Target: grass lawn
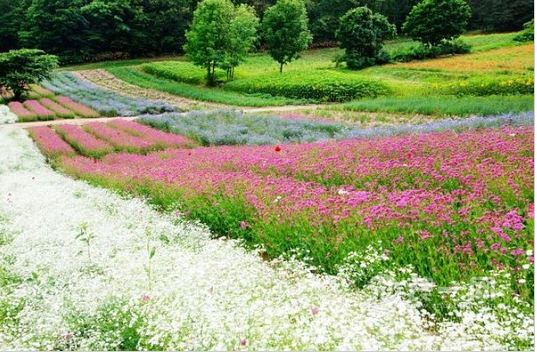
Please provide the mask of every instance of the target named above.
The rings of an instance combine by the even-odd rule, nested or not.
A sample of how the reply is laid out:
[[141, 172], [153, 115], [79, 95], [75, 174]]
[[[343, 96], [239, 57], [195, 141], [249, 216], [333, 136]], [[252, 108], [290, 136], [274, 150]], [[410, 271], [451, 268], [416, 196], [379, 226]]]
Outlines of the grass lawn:
[[416, 114], [437, 116], [440, 115], [445, 116], [492, 115], [500, 114], [510, 112], [517, 112], [532, 111], [534, 108], [534, 97], [530, 95], [504, 96], [491, 95], [482, 97], [468, 96], [460, 97], [448, 95], [444, 96], [402, 97], [382, 97], [374, 99], [365, 99], [344, 104], [339, 107], [349, 111], [357, 111], [380, 112], [397, 113]]

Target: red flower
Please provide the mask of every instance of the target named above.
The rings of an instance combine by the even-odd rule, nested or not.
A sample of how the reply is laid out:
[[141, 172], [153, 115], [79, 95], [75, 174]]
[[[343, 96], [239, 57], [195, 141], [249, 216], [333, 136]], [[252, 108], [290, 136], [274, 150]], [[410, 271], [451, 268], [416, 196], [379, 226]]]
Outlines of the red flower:
[[281, 147], [280, 146], [276, 146], [275, 149], [276, 152], [280, 152], [281, 151]]

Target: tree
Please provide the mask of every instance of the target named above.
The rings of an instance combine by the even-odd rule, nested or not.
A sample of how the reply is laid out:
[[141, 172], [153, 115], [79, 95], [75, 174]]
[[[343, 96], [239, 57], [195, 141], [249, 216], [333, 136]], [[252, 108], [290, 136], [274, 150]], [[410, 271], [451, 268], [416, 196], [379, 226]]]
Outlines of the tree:
[[244, 61], [248, 54], [252, 49], [257, 38], [257, 30], [259, 25], [259, 21], [255, 14], [255, 10], [251, 7], [243, 4], [237, 7], [236, 8], [233, 20], [230, 24], [229, 37], [230, 42], [227, 48], [226, 57], [222, 66], [226, 71], [228, 80], [232, 80], [234, 76], [234, 68]]
[[87, 31], [87, 27], [88, 23], [81, 13], [81, 8], [89, 2], [89, 0], [33, 0], [28, 10], [20, 32], [19, 37], [22, 46], [43, 49], [50, 53], [60, 55], [68, 61], [72, 58], [76, 57], [81, 58], [89, 58], [92, 54], [88, 47], [84, 35]]
[[418, 40], [429, 46], [436, 46], [442, 42], [453, 40], [462, 34], [466, 27], [471, 16], [471, 8], [465, 0], [423, 0], [412, 9], [403, 27], [403, 31], [411, 36], [413, 39]]
[[522, 29], [523, 25], [533, 18], [534, 0], [512, 0], [508, 1], [502, 0], [470, 0], [473, 12], [472, 24], [474, 28], [480, 28], [489, 31], [513, 31]]
[[207, 81], [210, 86], [216, 84], [215, 68], [223, 64], [227, 53], [227, 47], [230, 42], [230, 24], [234, 18], [234, 7], [230, 0], [202, 0], [195, 11], [191, 28], [186, 34], [187, 42], [184, 48], [187, 54], [194, 64], [204, 67], [207, 72]]
[[387, 17], [389, 22], [393, 24], [400, 29], [404, 21], [412, 8], [419, 0], [310, 0], [308, 3], [308, 13], [315, 42], [331, 41], [335, 40], [335, 34], [340, 24], [340, 18], [349, 11], [357, 7], [367, 6], [372, 12], [381, 14]]
[[29, 5], [27, 0], [0, 0], [0, 52], [1, 52], [19, 48], [19, 40], [18, 33], [21, 28], [22, 21], [21, 18], [24, 18], [24, 15]]
[[340, 47], [346, 51], [343, 58], [349, 68], [354, 69], [358, 69], [387, 61], [386, 57], [383, 53], [382, 49], [384, 40], [389, 39], [395, 36], [396, 32], [395, 26], [389, 23], [386, 17], [380, 14], [376, 14], [366, 7], [359, 7], [347, 12], [341, 19], [339, 28], [336, 34], [337, 39], [340, 43]]
[[308, 28], [308, 22], [305, 5], [302, 0], [278, 0], [275, 5], [268, 8], [265, 13], [262, 24], [264, 36], [268, 47], [268, 51], [272, 58], [280, 64], [280, 74], [283, 70], [283, 66], [288, 63], [300, 57], [300, 52], [307, 49], [312, 40], [312, 36]]
[[13, 94], [15, 100], [20, 100], [26, 94], [29, 89], [29, 85], [39, 82], [50, 77], [52, 70], [56, 68], [58, 64], [58, 58], [53, 55], [47, 55], [44, 51], [36, 49], [22, 49], [20, 50], [12, 50], [8, 52], [0, 54], [0, 87], [6, 90], [10, 90]]

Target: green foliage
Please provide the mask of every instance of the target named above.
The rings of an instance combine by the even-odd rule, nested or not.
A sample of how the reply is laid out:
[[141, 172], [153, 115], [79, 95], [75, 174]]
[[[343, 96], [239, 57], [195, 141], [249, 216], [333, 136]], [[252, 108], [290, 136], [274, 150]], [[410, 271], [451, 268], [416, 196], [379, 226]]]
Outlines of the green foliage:
[[187, 43], [184, 48], [193, 63], [206, 69], [207, 73], [207, 83], [214, 86], [216, 82], [216, 67], [226, 69], [228, 79], [233, 79], [234, 68], [241, 63], [252, 48], [256, 38], [258, 21], [252, 8], [245, 5], [239, 6], [235, 8], [230, 0], [202, 0], [194, 13], [194, 20], [191, 28], [187, 33]]
[[528, 95], [534, 93], [534, 80], [533, 76], [524, 76], [504, 78], [500, 77], [476, 77], [447, 84], [440, 89], [447, 94], [454, 94], [460, 96], [470, 95], [475, 96], [500, 95], [518, 95], [516, 94]]
[[256, 16], [253, 8], [247, 5], [241, 5], [236, 8], [234, 17], [230, 25], [230, 31], [229, 44], [227, 48], [227, 54], [223, 66], [227, 73], [227, 79], [231, 81], [234, 77], [234, 68], [246, 60], [248, 53], [252, 50], [257, 38], [257, 32], [259, 24], [259, 20]]
[[384, 15], [374, 14], [371, 10], [366, 7], [358, 7], [346, 13], [341, 19], [341, 23], [336, 35], [336, 37], [340, 43], [340, 47], [345, 50], [343, 61], [346, 61], [348, 67], [352, 69], [359, 69], [387, 61], [387, 55], [383, 51], [384, 40], [393, 38], [396, 33], [396, 29], [394, 25], [390, 24]]
[[159, 90], [170, 94], [193, 99], [224, 104], [234, 106], [248, 106], [252, 107], [275, 106], [294, 104], [300, 104], [302, 101], [286, 98], [260, 94], [246, 94], [220, 89], [222, 88], [212, 88], [196, 86], [171, 80], [150, 75], [135, 69], [127, 67], [116, 67], [107, 69], [111, 73], [120, 79], [132, 84], [145, 88]]
[[[135, 55], [146, 55], [179, 52], [184, 41], [184, 33], [191, 20], [194, 0], [42, 0], [31, 0], [27, 10], [20, 14], [25, 20], [19, 20], [20, 28], [18, 38], [22, 46], [43, 48], [51, 53], [60, 55], [63, 63], [122, 58]], [[28, 0], [16, 0], [24, 2]]]
[[413, 8], [403, 26], [403, 31], [408, 34], [414, 39], [434, 47], [444, 41], [449, 41], [456, 38], [462, 34], [467, 25], [471, 15], [471, 9], [465, 0], [423, 0]]
[[485, 116], [513, 112], [521, 112], [532, 111], [534, 108], [534, 100], [532, 95], [499, 96], [495, 95], [479, 97], [471, 96], [463, 96], [461, 97], [450, 95], [443, 96], [439, 95], [418, 97], [414, 96], [406, 97], [381, 97], [373, 99], [365, 99], [348, 103], [343, 106], [345, 110], [395, 113], [418, 114], [438, 116], [457, 116], [480, 115]]
[[226, 84], [225, 88], [228, 89], [248, 93], [252, 93], [256, 92], [269, 94], [275, 96], [282, 96], [299, 99], [306, 99], [318, 102], [340, 102], [365, 97], [373, 97], [389, 93], [388, 89], [383, 83], [364, 78], [351, 77], [343, 73], [334, 71], [312, 72], [297, 72], [293, 71], [277, 75], [273, 74], [260, 76], [238, 80]]
[[19, 48], [19, 41], [18, 32], [20, 31], [23, 21], [21, 21], [28, 6], [28, 0], [0, 0], [0, 52], [1, 52]]
[[534, 28], [535, 24], [533, 18], [532, 20], [524, 24], [524, 30], [516, 36], [513, 40], [517, 42], [529, 42], [534, 40]]
[[0, 53], [0, 88], [6, 89], [12, 91], [15, 100], [20, 100], [30, 89], [30, 84], [38, 83], [42, 80], [49, 78], [52, 71], [57, 66], [58, 60], [56, 56], [51, 55], [47, 55], [44, 51], [35, 49], [23, 49], [19, 50], [12, 50], [6, 53]]
[[278, 0], [275, 5], [267, 9], [264, 16], [262, 25], [263, 29], [264, 38], [268, 47], [268, 51], [272, 58], [280, 64], [280, 72], [283, 72], [283, 66], [300, 57], [300, 52], [307, 49], [312, 40], [312, 36], [308, 28], [308, 20], [304, 3], [302, 0]]
[[522, 29], [523, 25], [533, 18], [534, 8], [534, 0], [512, 0], [508, 1], [502, 0], [469, 0], [473, 10], [473, 17], [472, 21], [475, 28], [479, 28], [488, 31], [514, 31]]
[[471, 46], [460, 40], [454, 40], [452, 41], [446, 41], [434, 46], [429, 46], [421, 44], [397, 51], [390, 55], [390, 60], [398, 62], [408, 62], [414, 60], [420, 60], [433, 58], [444, 55], [461, 54], [469, 53], [471, 50]]
[[207, 80], [209, 85], [213, 85], [216, 83], [215, 76], [215, 71], [216, 67], [223, 65], [226, 58], [228, 45], [230, 44], [230, 24], [233, 20], [234, 16], [234, 7], [230, 0], [204, 0], [198, 4], [198, 6], [195, 11], [191, 29], [186, 33], [187, 42], [184, 48], [189, 58], [194, 64], [205, 68], [207, 73]]

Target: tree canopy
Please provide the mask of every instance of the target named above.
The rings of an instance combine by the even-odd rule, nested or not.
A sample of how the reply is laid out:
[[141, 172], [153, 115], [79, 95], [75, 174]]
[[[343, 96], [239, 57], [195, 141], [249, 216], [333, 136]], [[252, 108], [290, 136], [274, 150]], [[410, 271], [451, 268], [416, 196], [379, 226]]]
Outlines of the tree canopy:
[[52, 70], [56, 68], [58, 64], [58, 57], [51, 55], [47, 55], [44, 51], [35, 49], [22, 49], [20, 50], [14, 50], [4, 53], [0, 53], [0, 88], [7, 90], [12, 92], [15, 100], [20, 100], [29, 89], [29, 84], [37, 83], [50, 77]]
[[267, 45], [268, 51], [272, 58], [280, 64], [280, 72], [282, 72], [284, 65], [300, 57], [301, 51], [307, 49], [312, 40], [311, 34], [308, 28], [308, 21], [305, 4], [302, 0], [278, 0], [274, 6], [268, 8], [264, 15], [262, 26], [263, 26], [263, 35]]

